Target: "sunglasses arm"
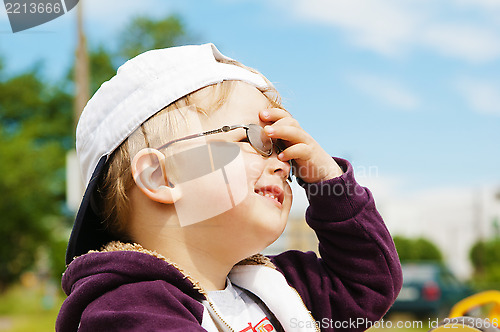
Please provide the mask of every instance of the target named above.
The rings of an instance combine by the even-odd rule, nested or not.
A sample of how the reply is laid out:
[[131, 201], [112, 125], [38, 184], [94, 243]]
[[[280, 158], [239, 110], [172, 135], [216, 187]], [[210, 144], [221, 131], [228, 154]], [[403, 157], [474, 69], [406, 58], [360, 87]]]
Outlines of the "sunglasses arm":
[[168, 142], [161, 146], [157, 148], [157, 150], [161, 150], [166, 148], [175, 143], [186, 140], [203, 136], [206, 134], [204, 133], [197, 133], [199, 134], [194, 134], [184, 137], [173, 140]]
[[190, 139], [218, 133], [225, 132], [239, 128], [243, 128], [247, 129], [249, 127], [245, 125], [234, 125], [232, 126], [224, 126], [220, 128], [200, 133], [194, 134], [177, 139], [168, 142], [158, 148], [157, 149], [157, 150], [161, 150], [166, 148], [171, 145], [180, 141], [182, 141]]

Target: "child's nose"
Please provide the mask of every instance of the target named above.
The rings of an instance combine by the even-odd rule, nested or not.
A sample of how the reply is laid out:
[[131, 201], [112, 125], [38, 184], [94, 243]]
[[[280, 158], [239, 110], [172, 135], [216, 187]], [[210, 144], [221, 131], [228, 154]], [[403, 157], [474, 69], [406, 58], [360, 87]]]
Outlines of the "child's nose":
[[284, 162], [278, 159], [278, 154], [276, 151], [272, 151], [274, 152], [268, 157], [269, 169], [269, 170], [272, 174], [276, 174], [285, 179], [286, 179], [290, 176], [291, 166], [290, 162]]

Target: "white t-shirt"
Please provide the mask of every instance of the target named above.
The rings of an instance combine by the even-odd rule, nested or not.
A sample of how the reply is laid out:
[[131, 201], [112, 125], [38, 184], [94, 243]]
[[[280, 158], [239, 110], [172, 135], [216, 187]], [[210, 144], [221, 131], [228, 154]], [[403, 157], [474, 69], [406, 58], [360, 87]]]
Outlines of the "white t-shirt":
[[262, 301], [252, 294], [245, 290], [234, 285], [234, 287], [228, 278], [225, 290], [207, 292], [211, 301], [224, 320], [236, 331], [241, 332], [271, 332], [280, 331], [281, 327], [278, 331], [274, 326], [279, 325]]

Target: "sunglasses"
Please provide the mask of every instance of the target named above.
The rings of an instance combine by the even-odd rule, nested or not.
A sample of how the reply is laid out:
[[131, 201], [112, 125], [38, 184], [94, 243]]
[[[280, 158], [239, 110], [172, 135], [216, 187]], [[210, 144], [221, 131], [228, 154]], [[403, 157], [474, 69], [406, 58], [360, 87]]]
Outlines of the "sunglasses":
[[[275, 149], [279, 155], [286, 147], [282, 141], [278, 139], [273, 141], [266, 133], [262, 127], [256, 124], [248, 124], [246, 125], [240, 125], [224, 126], [220, 128], [195, 134], [190, 135], [170, 141], [156, 149], [161, 150], [166, 148], [175, 143], [186, 140], [218, 133], [227, 132], [237, 129], [242, 128], [246, 130], [246, 136], [249, 144], [260, 154], [265, 157], [270, 157]], [[291, 181], [291, 176], [289, 173], [288, 180]]]
[[227, 132], [240, 128], [246, 129], [246, 137], [251, 146], [264, 157], [268, 157], [272, 154], [274, 149], [279, 153], [285, 149], [284, 143], [280, 140], [273, 141], [270, 137], [269, 138], [262, 127], [256, 124], [250, 124], [246, 125], [240, 125], [224, 126], [220, 128], [179, 138], [168, 142], [157, 149], [158, 150], [164, 149], [177, 142], [218, 133]]

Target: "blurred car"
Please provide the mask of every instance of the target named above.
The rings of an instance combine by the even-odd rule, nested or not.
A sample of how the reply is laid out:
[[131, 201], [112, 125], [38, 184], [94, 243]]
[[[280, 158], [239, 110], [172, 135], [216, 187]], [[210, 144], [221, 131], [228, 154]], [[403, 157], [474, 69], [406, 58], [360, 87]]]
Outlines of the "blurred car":
[[415, 314], [421, 318], [445, 317], [453, 305], [462, 299], [472, 294], [472, 290], [465, 284], [461, 282], [452, 274], [450, 270], [443, 265], [438, 263], [408, 263], [402, 264], [403, 276], [403, 286], [399, 295], [391, 309], [391, 312], [407, 312]]

